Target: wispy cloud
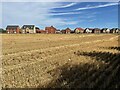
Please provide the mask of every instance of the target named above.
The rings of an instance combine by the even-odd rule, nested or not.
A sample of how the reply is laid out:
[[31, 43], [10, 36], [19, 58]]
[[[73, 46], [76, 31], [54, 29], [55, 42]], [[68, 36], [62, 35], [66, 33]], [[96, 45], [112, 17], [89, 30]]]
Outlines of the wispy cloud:
[[[68, 24], [69, 25], [77, 24], [77, 21], [73, 21], [69, 22], [68, 21], [63, 19], [60, 17], [54, 18], [56, 17], [51, 17], [51, 15], [59, 15], [74, 14], [73, 12], [65, 13], [59, 13], [57, 14], [51, 13], [51, 9], [55, 7], [59, 7], [61, 4], [55, 2], [51, 2], [47, 3], [46, 2], [36, 3], [25, 2], [19, 3], [11, 3], [7, 2], [9, 3], [3, 3], [3, 24], [5, 28], [7, 24], [17, 24], [21, 25], [26, 24], [33, 24], [40, 25], [44, 27], [49, 25], [60, 26]], [[76, 12], [76, 14], [79, 13], [81, 12]], [[6, 18], [10, 18], [8, 19], [6, 21]]]
[[2, 27], [2, 3], [0, 3], [0, 18], [1, 16], [0, 21], [0, 27]]
[[73, 6], [77, 4], [78, 3], [73, 2], [75, 3], [71, 3], [60, 7], [58, 8], [65, 8]]
[[68, 15], [77, 14], [81, 14], [83, 12], [65, 12], [63, 13], [52, 13], [49, 15]]
[[[34, 2], [74, 2], [72, 1], [77, 2], [119, 2], [119, 0], [34, 0]], [[3, 2], [33, 2], [33, 0], [0, 0]]]
[[[67, 4], [63, 2], [62, 3], [58, 2], [23, 2], [18, 2], [20, 3], [14, 2], [3, 2], [2, 5], [3, 6], [2, 11], [3, 9], [2, 15], [3, 25], [4, 29], [8, 24], [17, 24], [21, 26], [25, 24], [36, 24], [34, 25], [39, 26], [44, 29], [44, 27], [52, 25], [59, 28], [60, 26], [60, 28], [68, 26], [75, 27], [80, 25], [83, 26], [89, 25], [91, 26], [90, 22], [94, 22], [93, 26], [94, 25], [98, 23], [96, 23], [99, 18], [101, 22], [99, 22], [102, 27], [103, 22], [116, 22], [115, 19], [117, 19], [117, 16], [111, 12], [109, 13], [102, 13], [102, 11], [95, 10], [94, 12], [90, 10], [91, 11], [80, 11], [78, 10], [83, 10], [95, 8], [106, 7], [114, 5], [116, 5], [119, 3], [112, 3], [102, 4], [102, 2], [99, 6], [97, 2], [96, 6], [92, 6], [93, 3], [75, 3], [75, 2]], [[104, 20], [105, 17], [106, 19], [106, 15], [110, 16], [108, 15], [111, 13], [111, 15], [109, 19], [108, 17], [107, 20]], [[75, 9], [76, 6], [77, 7], [84, 6], [82, 5], [86, 5], [86, 7], [79, 8]], [[104, 11], [111, 11], [109, 10], [105, 8]], [[111, 16], [113, 16], [116, 18], [111, 18]], [[62, 8], [58, 9], [59, 7], [64, 7]], [[70, 7], [72, 8], [64, 8], [66, 7]], [[70, 6], [74, 6], [75, 4], [75, 7], [73, 7]], [[118, 11], [114, 12], [116, 11], [113, 12], [116, 13]], [[113, 8], [116, 9], [116, 8], [117, 7]], [[98, 14], [99, 12], [99, 16]]]
[[107, 4], [95, 6], [89, 6], [81, 8], [74, 9], [77, 10], [84, 10], [97, 8], [106, 7], [116, 5], [118, 5], [118, 3], [109, 3]]
[[93, 20], [89, 20], [88, 22], [92, 22], [96, 20], [97, 19], [91, 19]]

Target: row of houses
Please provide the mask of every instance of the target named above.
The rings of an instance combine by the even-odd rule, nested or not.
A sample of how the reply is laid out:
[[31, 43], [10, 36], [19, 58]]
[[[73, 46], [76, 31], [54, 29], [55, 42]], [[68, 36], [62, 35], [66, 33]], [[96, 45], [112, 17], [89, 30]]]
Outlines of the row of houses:
[[24, 25], [20, 28], [19, 26], [13, 25], [8, 25], [6, 28], [6, 33], [10, 34], [15, 33], [24, 33], [22, 34], [31, 33], [42, 33], [46, 34], [44, 33], [49, 34], [64, 34], [77, 33], [75, 34], [84, 33], [119, 33], [120, 31], [120, 29], [118, 28], [111, 28], [113, 29], [105, 28], [101, 29], [97, 28], [84, 28], [86, 29], [80, 28], [76, 28], [73, 30], [72, 30], [69, 28], [67, 28], [63, 30], [59, 30], [52, 26], [48, 27], [45, 27], [45, 30], [42, 30], [37, 27], [34, 26], [36, 25]]

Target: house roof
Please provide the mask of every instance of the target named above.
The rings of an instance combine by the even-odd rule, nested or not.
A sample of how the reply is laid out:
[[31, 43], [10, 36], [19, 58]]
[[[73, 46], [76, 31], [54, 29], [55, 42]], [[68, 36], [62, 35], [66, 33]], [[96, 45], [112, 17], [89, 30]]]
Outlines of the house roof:
[[106, 30], [110, 28], [108, 28], [103, 28], [100, 30]]
[[57, 29], [53, 26], [49, 26], [51, 27], [45, 27], [45, 29], [52, 28]]
[[39, 30], [42, 32], [47, 32], [44, 30]]
[[64, 29], [66, 30], [70, 30], [71, 32], [71, 29], [69, 28]]
[[118, 30], [120, 28], [113, 28], [110, 30]]
[[93, 30], [93, 28], [86, 28], [85, 31], [86, 29]]
[[95, 28], [92, 30], [101, 30], [99, 28]]
[[35, 29], [40, 29], [37, 27], [35, 27]]
[[9, 25], [5, 28], [7, 29], [11, 28], [15, 29], [13, 28], [18, 28], [20, 26], [16, 25]]
[[62, 33], [65, 33], [67, 31], [65, 30], [61, 30]]
[[55, 31], [59, 31], [61, 30], [57, 30]]
[[81, 30], [85, 30], [82, 28], [76, 28], [75, 31], [76, 29]]
[[35, 25], [23, 25], [22, 29], [27, 29], [25, 28], [34, 29]]

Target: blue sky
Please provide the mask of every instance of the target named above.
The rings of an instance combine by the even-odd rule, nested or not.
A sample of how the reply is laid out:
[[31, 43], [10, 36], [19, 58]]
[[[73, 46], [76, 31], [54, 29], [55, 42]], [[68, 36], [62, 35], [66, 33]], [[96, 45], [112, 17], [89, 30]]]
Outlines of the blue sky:
[[118, 3], [116, 2], [3, 2], [2, 5], [2, 27], [4, 28], [8, 25], [19, 25], [20, 27], [25, 24], [33, 24], [37, 26], [41, 29], [43, 29], [47, 26], [51, 26], [52, 25], [59, 29], [64, 29], [68, 27], [72, 29], [73, 29], [77, 27], [88, 28], [86, 27], [93, 28], [97, 27], [100, 28], [108, 27], [109, 28], [118, 27]]

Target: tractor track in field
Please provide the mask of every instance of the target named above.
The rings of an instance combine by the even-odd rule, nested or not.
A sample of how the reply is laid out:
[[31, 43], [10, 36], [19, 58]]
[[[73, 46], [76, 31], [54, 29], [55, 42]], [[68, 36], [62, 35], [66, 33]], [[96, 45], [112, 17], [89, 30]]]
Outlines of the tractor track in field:
[[[8, 71], [9, 70], [17, 69], [22, 67], [24, 67], [29, 65], [36, 64], [36, 63], [41, 62], [47, 59], [47, 58], [52, 58], [52, 57], [60, 56], [60, 55], [64, 55], [64, 53], [57, 53], [57, 54], [55, 54], [54, 56], [50, 56], [50, 55], [42, 59], [39, 59], [31, 62], [30, 60], [29, 62], [24, 62], [24, 63], [21, 63], [16, 65], [6, 66], [4, 68], [2, 68], [3, 71]], [[103, 42], [103, 41], [106, 41], [107, 42], [107, 41], [110, 41], [113, 40], [119, 36], [116, 36], [109, 39], [110, 40], [102, 39], [102, 40], [95, 40], [95, 41], [91, 41], [91, 42], [84, 42], [84, 43], [80, 43], [80, 44], [64, 45], [64, 46], [59, 46], [59, 47], [51, 47], [51, 48], [47, 48], [42, 50], [53, 50], [53, 49], [60, 49], [60, 48], [64, 48], [64, 47], [74, 47], [74, 46], [84, 45], [84, 44], [89, 44], [89, 43]], [[35, 52], [40, 50], [32, 50], [32, 51], [27, 51], [27, 52], [24, 52], [25, 53], [27, 54], [32, 52]], [[72, 51], [74, 51], [74, 50], [69, 50], [69, 52], [65, 54], [71, 53]], [[17, 54], [12, 54], [12, 55], [17, 55]], [[89, 47], [87, 47], [88, 49]], [[11, 55], [10, 53], [9, 55]], [[21, 54], [19, 53], [19, 54]], [[40, 49], [41, 50], [41, 49]], [[23, 53], [23, 52], [22, 52]], [[0, 69], [1, 69], [1, 68]]]
[[[55, 49], [63, 48], [68, 46], [72, 47], [70, 46], [76, 46], [88, 43], [92, 43], [90, 42], [83, 42], [79, 44], [75, 44], [69, 45], [70, 44], [66, 45], [59, 46], [53, 47], [48, 48], [50, 47], [42, 49], [36, 49], [27, 51], [23, 51], [15, 53], [5, 54], [7, 55], [2, 55], [2, 56], [15, 55], [21, 54], [24, 53], [24, 54], [28, 53], [28, 54], [32, 52], [41, 51], [39, 50], [43, 51]], [[78, 36], [81, 37], [93, 36], [95, 35], [88, 35], [86, 36]], [[111, 40], [117, 37], [119, 36], [114, 36], [116, 37], [111, 38]], [[102, 40], [100, 40], [95, 41], [98, 42]], [[103, 39], [106, 41], [109, 41], [105, 39]], [[105, 36], [103, 35], [98, 35], [101, 36]], [[110, 40], [110, 39], [109, 38], [109, 40]]]
[[88, 44], [94, 42], [98, 42], [102, 41], [100, 42], [105, 41], [110, 41], [114, 39], [119, 37], [120, 36], [117, 36], [113, 37], [108, 40], [105, 39], [92, 41], [88, 42], [83, 42], [79, 44], [65, 45], [59, 46], [48, 48], [42, 49], [38, 49], [34, 50], [26, 51], [15, 53], [4, 55], [1, 56], [15, 55], [22, 54], [27, 54], [25, 53], [30, 54], [31, 52], [44, 51], [56, 49], [58, 49], [66, 47], [79, 46], [79, 45]]

